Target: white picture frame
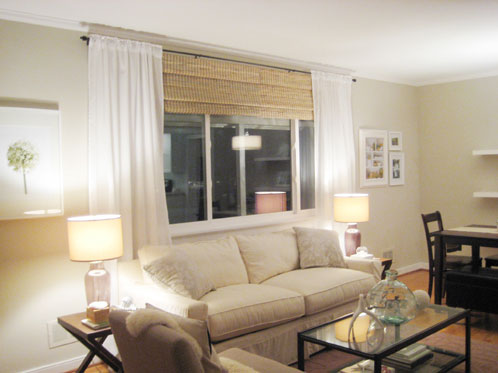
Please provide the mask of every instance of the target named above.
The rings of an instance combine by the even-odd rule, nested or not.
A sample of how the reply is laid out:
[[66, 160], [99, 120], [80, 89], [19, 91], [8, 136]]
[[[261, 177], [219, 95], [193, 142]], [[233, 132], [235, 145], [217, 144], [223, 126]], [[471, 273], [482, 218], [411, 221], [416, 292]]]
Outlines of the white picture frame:
[[59, 110], [21, 107], [0, 106], [0, 189], [3, 193], [0, 193], [0, 220], [47, 217], [64, 215], [63, 204], [62, 169], [60, 131], [60, 119]]
[[359, 134], [360, 164], [360, 188], [375, 186], [380, 186], [387, 185], [388, 181], [388, 147], [387, 142], [388, 138], [386, 130], [380, 130], [360, 129]]
[[389, 184], [393, 186], [404, 185], [405, 183], [405, 169], [404, 152], [389, 152]]
[[389, 131], [389, 151], [402, 151], [402, 132]]

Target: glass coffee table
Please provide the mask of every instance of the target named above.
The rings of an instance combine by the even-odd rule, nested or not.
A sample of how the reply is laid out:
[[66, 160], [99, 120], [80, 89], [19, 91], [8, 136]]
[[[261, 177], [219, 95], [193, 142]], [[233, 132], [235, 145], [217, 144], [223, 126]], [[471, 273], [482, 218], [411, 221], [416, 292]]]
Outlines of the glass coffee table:
[[347, 315], [326, 324], [298, 333], [298, 369], [304, 370], [304, 343], [307, 342], [324, 346], [330, 349], [335, 349], [358, 356], [358, 361], [347, 365], [354, 365], [363, 360], [372, 360], [374, 364], [374, 373], [380, 373], [383, 365], [382, 360], [390, 355], [423, 339], [465, 318], [465, 355], [430, 346], [434, 357], [424, 365], [430, 365], [426, 371], [437, 372], [446, 372], [465, 361], [465, 371], [470, 372], [471, 361], [470, 348], [470, 310], [437, 305], [430, 305], [418, 312], [414, 319], [400, 326], [390, 325], [385, 326], [383, 340], [374, 346], [366, 342], [359, 342], [355, 344], [347, 342], [347, 328], [352, 314]]

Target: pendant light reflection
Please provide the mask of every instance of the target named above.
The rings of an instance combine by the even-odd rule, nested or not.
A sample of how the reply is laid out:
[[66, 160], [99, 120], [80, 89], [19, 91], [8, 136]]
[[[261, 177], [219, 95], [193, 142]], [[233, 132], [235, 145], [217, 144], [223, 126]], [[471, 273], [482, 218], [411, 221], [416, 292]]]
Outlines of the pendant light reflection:
[[232, 137], [232, 150], [258, 150], [262, 148], [262, 143], [261, 136], [255, 135], [250, 135], [247, 131], [244, 136], [236, 136]]

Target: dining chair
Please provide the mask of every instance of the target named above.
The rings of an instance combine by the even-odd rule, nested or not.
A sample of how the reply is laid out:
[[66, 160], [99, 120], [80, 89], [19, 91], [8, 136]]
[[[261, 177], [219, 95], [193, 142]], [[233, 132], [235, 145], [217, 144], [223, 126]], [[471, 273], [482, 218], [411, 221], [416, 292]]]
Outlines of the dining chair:
[[[433, 287], [433, 283], [435, 276], [435, 262], [434, 258], [435, 250], [435, 243], [434, 234], [435, 232], [444, 230], [441, 213], [438, 211], [426, 214], [421, 214], [425, 232], [428, 252], [429, 270], [429, 280], [428, 293], [431, 297]], [[452, 255], [446, 255], [446, 252], [450, 252], [461, 251], [461, 245], [453, 244], [446, 244], [446, 249], [444, 253], [445, 257], [445, 263], [444, 270], [460, 268], [464, 266], [472, 263], [472, 257], [468, 256]], [[435, 223], [436, 229], [434, 229], [434, 224], [430, 223]], [[444, 284], [443, 286], [443, 295], [444, 293]]]

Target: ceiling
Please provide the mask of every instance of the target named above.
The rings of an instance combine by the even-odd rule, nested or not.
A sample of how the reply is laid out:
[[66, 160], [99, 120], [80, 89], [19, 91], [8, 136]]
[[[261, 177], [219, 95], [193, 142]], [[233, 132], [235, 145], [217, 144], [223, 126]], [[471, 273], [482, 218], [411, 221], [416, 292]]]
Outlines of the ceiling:
[[498, 75], [498, 1], [494, 0], [0, 0], [0, 18], [71, 28], [81, 22], [96, 23], [159, 34], [167, 36], [281, 57], [330, 65], [353, 70], [353, 75], [416, 86], [488, 76]]

